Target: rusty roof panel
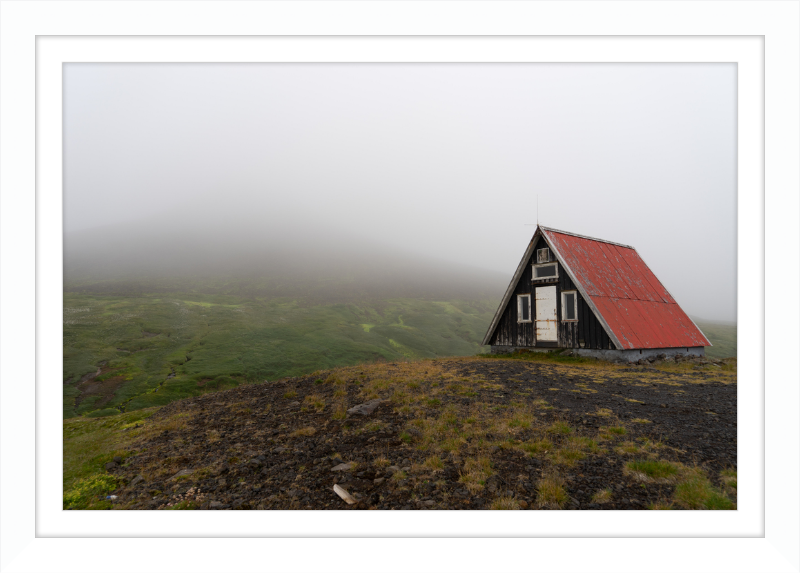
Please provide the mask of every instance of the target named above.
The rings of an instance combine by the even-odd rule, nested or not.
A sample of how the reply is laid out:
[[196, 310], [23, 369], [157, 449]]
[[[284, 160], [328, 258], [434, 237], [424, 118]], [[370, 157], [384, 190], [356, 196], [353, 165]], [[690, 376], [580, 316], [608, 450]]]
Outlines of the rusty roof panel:
[[665, 320], [664, 313], [660, 312], [660, 307], [665, 303], [650, 301], [637, 301], [637, 309], [649, 326], [655, 338], [656, 345], [649, 348], [658, 348], [669, 347], [672, 336], [668, 331], [669, 327], [669, 321]]
[[612, 261], [619, 274], [633, 294], [632, 298], [638, 300], [660, 301], [662, 300], [656, 293], [647, 280], [638, 274], [632, 271], [623, 251], [635, 254], [634, 250], [627, 248], [617, 247], [613, 245], [604, 245], [609, 252], [608, 258]]
[[627, 297], [628, 293], [620, 293], [615, 285], [616, 273], [605, 256], [600, 242], [558, 233], [546, 233], [546, 238], [554, 243], [558, 252], [570, 268], [575, 272], [576, 276], [590, 296], [610, 296], [619, 295]]
[[626, 301], [630, 304], [635, 305], [636, 310], [641, 317], [642, 323], [650, 334], [651, 338], [646, 343], [642, 344], [641, 348], [655, 348], [676, 347], [678, 342], [687, 340], [678, 336], [679, 332], [675, 330], [673, 322], [669, 320], [670, 310], [666, 303], [649, 301], [638, 301]]
[[589, 297], [611, 332], [625, 349], [710, 346], [709, 342], [689, 318], [633, 248], [613, 243], [544, 228], [539, 228], [585, 296]]
[[639, 348], [640, 342], [634, 331], [630, 328], [619, 310], [614, 303], [613, 299], [606, 297], [591, 297], [598, 310], [623, 346], [623, 349], [628, 349]]
[[626, 277], [634, 290], [639, 294], [638, 298], [641, 300], [647, 300], [655, 302], [664, 302], [664, 298], [660, 296], [650, 283], [646, 276], [636, 270], [639, 266], [637, 260], [641, 261], [634, 249], [626, 248], [615, 248], [621, 261], [621, 266], [626, 267]]
[[648, 285], [653, 293], [657, 296], [656, 300], [660, 299], [665, 302], [674, 304], [676, 302], [654, 274], [634, 249], [624, 249], [620, 248], [619, 250], [622, 257], [628, 265], [632, 276], [637, 277], [641, 281], [643, 285]]
[[636, 290], [628, 277], [631, 274], [614, 246], [601, 243], [599, 243], [602, 250], [610, 267], [614, 271], [615, 277], [613, 282], [618, 291], [626, 293], [625, 299], [639, 299], [643, 297], [642, 293]]
[[684, 312], [677, 303], [666, 305], [667, 310], [672, 316], [672, 327], [677, 330], [676, 337], [687, 341], [679, 346], [711, 346], [711, 344], [690, 318]]

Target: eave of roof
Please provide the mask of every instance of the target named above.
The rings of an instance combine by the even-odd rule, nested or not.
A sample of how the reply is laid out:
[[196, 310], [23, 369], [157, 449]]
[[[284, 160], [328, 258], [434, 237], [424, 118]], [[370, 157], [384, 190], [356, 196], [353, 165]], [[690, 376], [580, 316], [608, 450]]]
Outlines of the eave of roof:
[[504, 310], [523, 272], [526, 265], [532, 254], [532, 251], [538, 237], [541, 233], [540, 229], [538, 226], [527, 247], [515, 272], [507, 288], [483, 340], [480, 345], [487, 345], [497, 326]]

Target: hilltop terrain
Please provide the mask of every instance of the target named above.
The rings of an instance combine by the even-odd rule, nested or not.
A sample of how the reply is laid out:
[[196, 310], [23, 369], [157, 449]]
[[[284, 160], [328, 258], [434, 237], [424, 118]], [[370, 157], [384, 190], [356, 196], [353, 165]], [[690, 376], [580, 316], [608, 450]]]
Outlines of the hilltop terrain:
[[[353, 366], [251, 385], [173, 402], [164, 407], [103, 418], [65, 420], [65, 508], [164, 509], [532, 509], [541, 508], [596, 509], [736, 508], [736, 361], [697, 360], [628, 366], [572, 357], [525, 355], [512, 358], [456, 358]], [[363, 416], [348, 409], [380, 399], [374, 411]], [[352, 497], [350, 505], [334, 492], [334, 484]], [[105, 493], [117, 496], [103, 502]]]
[[[246, 219], [232, 228], [218, 229], [211, 220], [175, 223], [169, 218], [132, 225], [101, 228], [68, 234], [65, 238], [63, 417], [105, 416], [168, 404], [172, 400], [290, 376], [300, 376], [318, 370], [373, 362], [473, 355], [488, 350], [479, 346], [510, 277], [504, 274], [441, 261], [328, 228], [313, 227], [300, 233], [291, 226]], [[696, 321], [715, 345], [707, 350], [709, 357], [723, 358], [736, 355], [736, 326]]]

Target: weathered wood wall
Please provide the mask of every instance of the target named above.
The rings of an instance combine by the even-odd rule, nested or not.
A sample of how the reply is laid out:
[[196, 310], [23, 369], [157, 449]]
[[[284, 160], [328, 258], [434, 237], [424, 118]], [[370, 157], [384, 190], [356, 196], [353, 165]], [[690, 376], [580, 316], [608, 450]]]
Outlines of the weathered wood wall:
[[[614, 347], [606, 332], [573, 283], [559, 263], [557, 287], [558, 342], [537, 342], [535, 334], [535, 322], [518, 323], [517, 294], [531, 294], [532, 304], [531, 314], [535, 318], [534, 298], [533, 290], [537, 285], [532, 285], [532, 266], [536, 260], [536, 250], [547, 246], [544, 240], [540, 237], [517, 285], [490, 341], [490, 345], [513, 346], [607, 349]], [[578, 322], [562, 322], [561, 293], [565, 290], [575, 290], [578, 298]], [[555, 257], [551, 249], [551, 261]]]

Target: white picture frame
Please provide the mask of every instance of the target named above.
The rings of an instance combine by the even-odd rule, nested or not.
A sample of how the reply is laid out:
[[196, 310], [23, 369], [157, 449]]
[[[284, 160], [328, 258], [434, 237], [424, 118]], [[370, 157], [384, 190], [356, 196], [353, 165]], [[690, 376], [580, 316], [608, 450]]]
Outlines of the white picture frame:
[[[798, 166], [798, 2], [454, 2], [361, 4], [353, 2], [2, 2], [0, 25], [1, 232], [2, 360], [0, 456], [1, 556], [2, 571], [140, 571], [154, 568], [181, 571], [259, 570], [269, 566], [287, 570], [365, 571], [432, 565], [443, 571], [512, 570], [531, 567], [531, 555], [546, 570], [612, 570], [798, 571], [798, 374], [797, 360], [765, 360], [765, 356], [791, 356], [799, 345], [797, 297], [765, 297], [765, 289], [798, 292]], [[761, 304], [739, 312], [739, 327], [757, 342], [740, 364], [740, 454], [740, 509], [722, 516], [685, 512], [574, 517], [568, 512], [549, 512], [368, 515], [355, 513], [275, 515], [273, 525], [243, 520], [235, 511], [213, 518], [183, 513], [67, 512], [60, 511], [60, 420], [53, 418], [53, 373], [60, 372], [60, 143], [58, 138], [61, 64], [67, 61], [207, 61], [599, 61], [726, 61], [739, 65], [739, 228], [748, 228], [751, 246], [740, 244], [739, 258], [770, 269], [771, 286], [757, 281]], [[765, 208], [763, 137], [767, 126], [770, 199]], [[448, 538], [402, 540], [402, 553], [384, 536]], [[764, 447], [765, 430], [782, 441]], [[765, 404], [765, 376], [775, 389]], [[378, 537], [367, 542], [334, 537]], [[271, 36], [261, 46], [253, 35]], [[765, 260], [764, 236], [772, 248]], [[763, 86], [765, 65], [771, 81]]]

